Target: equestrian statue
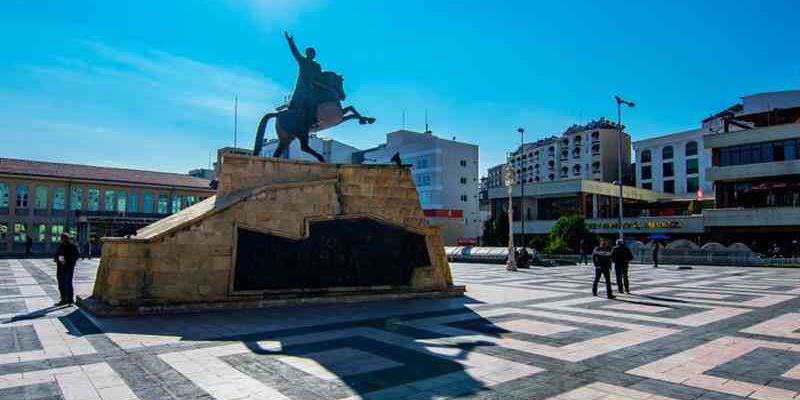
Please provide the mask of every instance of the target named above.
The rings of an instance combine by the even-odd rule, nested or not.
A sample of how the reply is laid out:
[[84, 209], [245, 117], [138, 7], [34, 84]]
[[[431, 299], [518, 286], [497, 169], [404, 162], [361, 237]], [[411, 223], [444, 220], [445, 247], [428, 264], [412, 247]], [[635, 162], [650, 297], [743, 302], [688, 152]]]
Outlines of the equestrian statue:
[[275, 130], [279, 140], [279, 144], [272, 157], [281, 157], [284, 153], [288, 155], [289, 144], [296, 138], [300, 141], [302, 151], [311, 154], [321, 162], [325, 162], [323, 157], [309, 146], [309, 133], [329, 128], [351, 119], [357, 119], [360, 124], [372, 124], [376, 119], [363, 116], [352, 106], [341, 107], [346, 96], [343, 87], [343, 76], [331, 71], [323, 71], [318, 63], [314, 60], [316, 53], [315, 49], [311, 47], [306, 48], [304, 56], [299, 52], [292, 36], [285, 32], [290, 49], [298, 64], [299, 74], [292, 97], [288, 104], [277, 107], [276, 112], [264, 114], [259, 124], [253, 154], [260, 155], [267, 123], [271, 118], [276, 117]]

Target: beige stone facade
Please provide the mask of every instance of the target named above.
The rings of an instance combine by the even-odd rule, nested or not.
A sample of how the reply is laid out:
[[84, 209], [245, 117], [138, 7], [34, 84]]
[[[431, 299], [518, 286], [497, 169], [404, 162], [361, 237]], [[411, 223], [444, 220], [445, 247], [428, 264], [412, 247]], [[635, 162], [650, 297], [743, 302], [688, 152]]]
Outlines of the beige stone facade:
[[[214, 307], [267, 305], [275, 301], [299, 297], [305, 299], [335, 298], [358, 299], [367, 294], [383, 294], [391, 296], [459, 294], [464, 288], [453, 287], [442, 239], [438, 227], [428, 225], [422, 211], [410, 170], [404, 167], [325, 164], [238, 155], [223, 155], [217, 195], [142, 229], [132, 238], [106, 238], [93, 296], [87, 305], [101, 313], [103, 307], [136, 312], [156, 312], [196, 305], [210, 305]], [[322, 219], [367, 217], [424, 235], [431, 265], [414, 269], [410, 287], [399, 288], [371, 287], [292, 290], [237, 293], [233, 289], [237, 227], [301, 240], [308, 235], [310, 222]]]

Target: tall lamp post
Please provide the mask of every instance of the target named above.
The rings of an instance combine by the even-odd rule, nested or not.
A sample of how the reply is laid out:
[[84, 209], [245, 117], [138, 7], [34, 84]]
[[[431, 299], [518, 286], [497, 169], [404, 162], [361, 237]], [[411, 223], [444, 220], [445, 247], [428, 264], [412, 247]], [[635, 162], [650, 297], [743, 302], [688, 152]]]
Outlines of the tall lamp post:
[[623, 104], [629, 107], [635, 107], [635, 102], [627, 101], [616, 95], [615, 98], [617, 105], [618, 153], [618, 174], [619, 196], [618, 200], [619, 206], [618, 226], [619, 232], [619, 239], [623, 241], [623, 184], [624, 186], [623, 179], [623, 131], [621, 119], [621, 107]]
[[520, 127], [517, 131], [520, 135], [520, 152], [522, 156], [521, 161], [521, 170], [522, 172], [520, 177], [521, 185], [521, 198], [520, 202], [521, 212], [521, 226], [522, 248], [526, 247], [525, 226], [526, 211], [525, 198], [525, 190], [526, 176], [527, 172], [526, 171], [524, 145], [524, 135], [525, 129]]
[[508, 216], [509, 233], [508, 244], [508, 257], [506, 266], [508, 271], [517, 271], [513, 238], [513, 217], [512, 196], [512, 192], [516, 179], [515, 172], [510, 161], [504, 166], [504, 182], [507, 188], [508, 194], [508, 210], [507, 208]]

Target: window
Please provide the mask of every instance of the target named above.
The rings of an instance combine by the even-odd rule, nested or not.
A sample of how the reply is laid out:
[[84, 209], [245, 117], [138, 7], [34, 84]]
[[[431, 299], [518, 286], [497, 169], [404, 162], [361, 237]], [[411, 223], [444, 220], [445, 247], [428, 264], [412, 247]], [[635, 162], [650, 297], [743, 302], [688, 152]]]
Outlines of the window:
[[698, 161], [699, 160], [695, 158], [693, 159], [688, 159], [686, 163], [686, 174], [697, 174], [699, 170]]
[[573, 158], [580, 158], [580, 148], [574, 148], [572, 152], [573, 154]]
[[468, 196], [466, 195], [461, 195], [461, 201], [463, 202], [467, 202], [468, 200]]
[[45, 224], [38, 224], [34, 225], [35, 230], [34, 231], [34, 240], [39, 243], [44, 243], [46, 239], [47, 227]]
[[129, 196], [128, 205], [127, 203], [128, 209], [127, 207], [129, 213], [130, 212], [134, 213], [138, 212], [138, 194], [135, 192], [131, 192]]
[[652, 177], [652, 167], [649, 165], [645, 166], [641, 166], [641, 179], [646, 180], [651, 179]]
[[664, 186], [664, 192], [669, 193], [675, 193], [675, 187], [674, 180], [666, 180], [663, 182]]
[[421, 156], [423, 157], [419, 157], [416, 163], [416, 168], [421, 169], [430, 167], [429, 166], [430, 160], [430, 156]]
[[467, 178], [463, 177], [460, 178], [460, 183], [463, 184], [467, 184]]
[[25, 224], [23, 223], [15, 223], [14, 226], [14, 242], [19, 243], [23, 243], [26, 241], [27, 235], [27, 228]]
[[51, 225], [51, 242], [53, 243], [57, 243], [60, 241], [60, 237], [61, 235], [64, 231], [64, 226], [60, 224], [53, 224], [55, 225]]
[[696, 141], [692, 141], [688, 143], [687, 142], [685, 149], [685, 155], [688, 157], [692, 156], [696, 156], [698, 153], [698, 145]]
[[117, 208], [116, 208], [119, 212], [123, 212], [127, 210], [127, 192], [125, 191], [119, 191], [117, 194]]
[[650, 150], [643, 150], [641, 154], [641, 162], [643, 163], [647, 163], [652, 161], [652, 154]]
[[687, 178], [686, 185], [687, 189], [687, 192], [692, 193], [697, 192], [699, 188], [699, 178], [697, 177], [689, 177], [691, 178]]
[[161, 214], [168, 214], [169, 212], [168, 208], [169, 206], [169, 202], [168, 195], [162, 193], [158, 195], [158, 213]]
[[55, 187], [53, 190], [52, 210], [63, 211], [66, 207], [66, 189], [63, 187]]
[[79, 187], [74, 187], [71, 189], [70, 206], [70, 210], [82, 210], [83, 194], [83, 189]]
[[670, 177], [674, 176], [673, 162], [669, 162], [667, 163], [663, 163], [662, 169], [662, 173], [663, 177]]
[[663, 160], [667, 160], [672, 159], [674, 154], [674, 150], [672, 146], [667, 146], [662, 149], [662, 158]]
[[9, 206], [9, 185], [5, 183], [0, 183], [0, 208], [8, 208]]
[[197, 203], [197, 197], [193, 195], [189, 195], [185, 196], [185, 201], [186, 207], [189, 207]]
[[28, 208], [29, 196], [28, 186], [23, 184], [17, 184], [16, 187], [16, 208]]
[[573, 174], [576, 175], [580, 175], [581, 171], [581, 166], [579, 165], [575, 165], [573, 168]]
[[182, 208], [182, 196], [178, 195], [174, 195], [172, 199], [172, 213], [176, 213], [180, 211]]
[[143, 197], [143, 212], [146, 213], [153, 213], [154, 209], [153, 200], [153, 193], [151, 192], [144, 192]]
[[642, 183], [642, 189], [652, 190], [652, 183], [650, 182], [646, 182]]
[[460, 166], [462, 167], [466, 167], [467, 165], [467, 161], [465, 160], [460, 160]]
[[38, 185], [35, 189], [35, 209], [40, 210], [46, 210], [48, 205], [48, 186]]
[[87, 207], [88, 211], [99, 211], [99, 205], [100, 193], [99, 189], [95, 188], [89, 188], [87, 194], [88, 198], [88, 202]]
[[104, 195], [104, 211], [111, 212], [115, 211], [115, 191], [113, 190], [105, 190]]

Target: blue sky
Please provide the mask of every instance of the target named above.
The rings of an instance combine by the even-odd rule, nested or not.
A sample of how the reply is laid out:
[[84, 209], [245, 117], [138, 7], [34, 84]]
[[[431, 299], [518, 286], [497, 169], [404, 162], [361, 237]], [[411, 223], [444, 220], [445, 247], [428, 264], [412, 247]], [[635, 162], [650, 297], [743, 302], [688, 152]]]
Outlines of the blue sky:
[[638, 102], [635, 109], [625, 111], [624, 119], [635, 139], [695, 128], [703, 118], [751, 93], [800, 88], [800, 30], [796, 2], [716, 1], [503, 2], [270, 0], [118, 1], [44, 1], [4, 0], [0, 5], [0, 147], [0, 156], [184, 172], [207, 164], [210, 150], [233, 143], [233, 98], [239, 94], [239, 144], [251, 147], [257, 120], [290, 93], [297, 71], [281, 33], [288, 29], [301, 46], [314, 45], [323, 68], [343, 73], [349, 102], [379, 121], [370, 127], [344, 123], [324, 134], [362, 148], [382, 143], [386, 132], [401, 128], [404, 110], [408, 129], [423, 130], [425, 108], [434, 133], [480, 145], [482, 170], [503, 160], [505, 152], [518, 144], [517, 126], [525, 127], [531, 139], [562, 131], [567, 126], [603, 116], [615, 117], [614, 93]]

